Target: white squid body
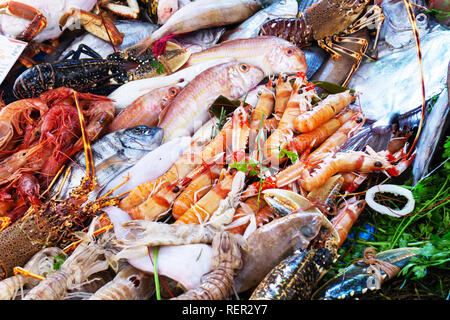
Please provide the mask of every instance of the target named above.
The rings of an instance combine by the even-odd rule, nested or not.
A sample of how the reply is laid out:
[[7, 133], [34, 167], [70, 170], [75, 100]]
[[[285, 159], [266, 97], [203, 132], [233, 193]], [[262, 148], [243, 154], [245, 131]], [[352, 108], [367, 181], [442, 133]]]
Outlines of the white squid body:
[[[204, 244], [188, 244], [190, 245], [168, 246], [160, 246], [157, 257], [157, 263], [158, 275], [166, 276], [180, 283], [185, 290], [190, 290], [200, 285], [200, 280], [203, 275], [211, 270], [211, 265], [212, 249], [210, 245]], [[152, 262], [154, 258], [154, 248], [149, 248], [148, 250], [137, 252], [135, 256], [127, 258], [128, 262], [137, 269], [152, 274], [154, 273], [154, 266]], [[118, 240], [123, 239], [125, 231], [122, 225], [124, 222], [132, 220], [126, 212], [117, 207], [108, 207], [103, 209], [108, 215], [114, 226], [114, 231]]]
[[[59, 21], [63, 14], [72, 8], [83, 9], [81, 10], [91, 11], [94, 7], [97, 1], [98, 0], [20, 0], [19, 2], [26, 4], [39, 10], [47, 19], [47, 27], [39, 33], [33, 40], [37, 42], [42, 42], [46, 40], [58, 38], [64, 30], [61, 30], [59, 26]], [[0, 14], [0, 33], [6, 36], [14, 38], [22, 33], [28, 26], [30, 22], [28, 20], [5, 14]]]
[[[198, 287], [201, 283], [201, 277], [212, 269], [211, 259], [213, 252], [210, 244], [196, 243], [195, 244], [173, 245], [159, 246], [156, 265], [157, 265], [158, 274], [168, 277], [176, 281], [186, 290], [190, 290]], [[141, 239], [142, 243], [138, 241], [130, 246], [125, 246], [125, 249], [116, 256], [118, 259], [126, 258], [133, 267], [147, 273], [154, 273], [153, 256], [154, 258], [154, 247], [148, 247], [146, 244], [149, 239], [155, 238], [153, 232], [146, 237], [147, 231], [142, 232], [142, 230], [135, 233], [131, 233], [131, 237], [135, 236]], [[224, 225], [230, 223], [234, 215], [234, 211], [239, 203], [240, 195], [245, 184], [245, 175], [241, 172], [237, 172], [232, 184], [231, 190], [227, 197], [221, 201], [219, 207], [214, 213], [207, 224], [216, 230], [222, 230]], [[113, 224], [116, 238], [119, 242], [127, 243], [130, 235], [128, 229], [123, 226], [124, 223], [133, 219], [124, 211], [117, 207], [110, 206], [104, 209]], [[179, 234], [172, 228], [167, 228], [161, 234], [162, 236], [160, 240], [164, 243], [166, 239], [169, 242], [184, 239], [184, 234]], [[144, 229], [146, 224], [153, 226], [158, 225], [158, 223], [144, 220], [135, 220], [136, 224], [141, 224]], [[180, 227], [185, 230], [190, 225], [184, 225]], [[175, 233], [164, 236], [166, 231]], [[203, 240], [196, 239], [195, 242]]]
[[[190, 137], [182, 137], [163, 144], [154, 150], [148, 153], [137, 162], [134, 166], [115, 177], [103, 190], [101, 195], [117, 187], [119, 187], [111, 193], [112, 196], [117, 196], [123, 193], [131, 190], [143, 183], [156, 179], [166, 172], [180, 156], [186, 148], [190, 145], [191, 139]], [[126, 182], [122, 184], [125, 180]]]

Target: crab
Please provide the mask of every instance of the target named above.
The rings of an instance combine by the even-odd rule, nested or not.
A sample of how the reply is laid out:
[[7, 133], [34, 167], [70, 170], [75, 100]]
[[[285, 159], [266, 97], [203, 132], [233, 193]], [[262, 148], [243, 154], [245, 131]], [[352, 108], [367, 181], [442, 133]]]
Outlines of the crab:
[[140, 13], [140, 9], [139, 4], [137, 0], [126, 0], [126, 6], [123, 1], [111, 0], [99, 0], [100, 7], [107, 9], [111, 12], [119, 16], [130, 19], [137, 19]]
[[19, 1], [5, 0], [0, 0], [0, 33], [6, 36], [12, 37], [26, 42], [41, 43], [47, 40], [57, 40], [65, 29], [76, 26], [82, 27], [89, 32], [115, 45], [120, 45], [123, 40], [123, 35], [118, 30], [111, 19], [98, 14], [91, 12], [97, 4], [97, 0], [23, 0]]

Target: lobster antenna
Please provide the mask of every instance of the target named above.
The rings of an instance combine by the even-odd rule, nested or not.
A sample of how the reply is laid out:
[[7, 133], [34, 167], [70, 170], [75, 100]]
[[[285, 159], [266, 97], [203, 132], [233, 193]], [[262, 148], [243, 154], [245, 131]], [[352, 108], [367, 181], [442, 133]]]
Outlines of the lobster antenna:
[[[87, 132], [86, 127], [85, 121], [80, 107], [76, 91], [73, 92], [75, 102], [77, 109], [81, 126], [81, 130], [83, 143], [84, 147], [86, 164], [86, 174], [89, 178], [93, 178], [95, 179], [94, 165], [92, 150], [87, 136], [86, 133]], [[91, 169], [91, 165], [92, 163], [92, 167]]]
[[413, 9], [411, 5], [410, 0], [402, 0], [406, 8], [414, 36], [417, 50], [417, 54], [418, 58], [420, 75], [421, 79], [422, 101], [421, 117], [418, 130], [415, 137], [410, 149], [407, 154], [405, 158], [409, 158], [416, 144], [422, 130], [425, 113], [426, 104], [425, 87], [423, 69], [422, 58], [422, 54], [420, 46], [420, 39], [418, 29], [417, 27]]

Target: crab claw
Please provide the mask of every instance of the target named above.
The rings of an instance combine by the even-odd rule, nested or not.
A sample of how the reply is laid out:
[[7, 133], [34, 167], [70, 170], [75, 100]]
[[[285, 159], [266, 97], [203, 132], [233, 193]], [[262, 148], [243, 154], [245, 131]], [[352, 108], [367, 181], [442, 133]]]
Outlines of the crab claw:
[[30, 23], [26, 29], [17, 37], [17, 39], [29, 42], [41, 32], [47, 25], [47, 19], [40, 11], [33, 7], [23, 3], [16, 1], [3, 1], [0, 4], [0, 14], [6, 14], [14, 16], [28, 20]]
[[269, 206], [273, 208], [276, 213], [280, 216], [284, 216], [291, 213], [296, 212], [304, 212], [317, 214], [322, 216], [322, 227], [331, 231], [332, 236], [336, 238], [338, 242], [340, 238], [339, 235], [334, 228], [331, 222], [323, 215], [322, 211], [318, 208], [306, 198], [292, 191], [287, 190], [283, 189], [267, 189], [262, 192], [265, 200]]
[[272, 207], [279, 216], [284, 216], [293, 212], [296, 211], [312, 212], [315, 213], [322, 214], [320, 210], [313, 205], [309, 200], [302, 196], [294, 192], [288, 190], [282, 189], [267, 189], [262, 192], [264, 196], [264, 200]]
[[105, 41], [112, 43], [114, 46], [118, 46], [122, 44], [123, 40], [124, 34], [119, 31], [114, 24], [112, 20], [106, 17], [102, 17], [100, 16], [84, 10], [72, 8], [62, 15], [60, 19], [59, 24], [62, 31], [67, 28], [71, 25], [78, 21], [83, 28], [90, 33], [100, 38]]

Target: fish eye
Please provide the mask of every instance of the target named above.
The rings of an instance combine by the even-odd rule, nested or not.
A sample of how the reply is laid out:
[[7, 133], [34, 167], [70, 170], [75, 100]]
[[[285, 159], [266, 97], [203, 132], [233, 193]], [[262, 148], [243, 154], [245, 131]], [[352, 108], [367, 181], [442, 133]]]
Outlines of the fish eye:
[[300, 228], [301, 232], [304, 236], [308, 238], [312, 238], [314, 235], [314, 231], [308, 226], [304, 226]]
[[177, 88], [171, 88], [169, 91], [169, 93], [172, 97], [176, 95], [178, 91]]
[[241, 70], [245, 72], [247, 72], [249, 70], [249, 66], [246, 64], [241, 64], [240, 67]]
[[286, 48], [286, 55], [289, 56], [293, 55], [294, 54], [294, 50], [292, 48], [288, 48], [287, 50]]

